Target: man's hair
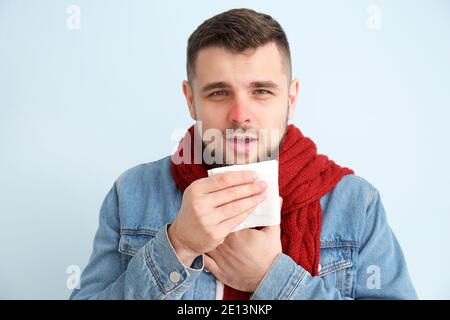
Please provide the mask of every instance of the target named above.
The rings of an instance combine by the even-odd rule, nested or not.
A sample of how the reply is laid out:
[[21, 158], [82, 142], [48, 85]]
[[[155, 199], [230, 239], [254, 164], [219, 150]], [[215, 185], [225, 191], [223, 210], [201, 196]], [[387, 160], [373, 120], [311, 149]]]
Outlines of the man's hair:
[[188, 40], [187, 51], [187, 75], [190, 82], [195, 77], [195, 62], [199, 51], [204, 48], [214, 46], [220, 47], [229, 50], [234, 53], [241, 53], [249, 49], [255, 49], [271, 42], [275, 43], [282, 56], [284, 55], [284, 62], [287, 67], [289, 80], [291, 76], [291, 61], [289, 44], [285, 33], [280, 24], [269, 15], [257, 12], [253, 10], [244, 8], [240, 9], [234, 9], [221, 13], [206, 20], [191, 34]]

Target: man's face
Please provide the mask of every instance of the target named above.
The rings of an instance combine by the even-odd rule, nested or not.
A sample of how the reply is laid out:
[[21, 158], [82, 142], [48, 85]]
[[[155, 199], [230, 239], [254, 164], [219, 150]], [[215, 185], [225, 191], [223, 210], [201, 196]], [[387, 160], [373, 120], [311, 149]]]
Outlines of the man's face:
[[[183, 81], [183, 91], [187, 100], [191, 116], [194, 120], [201, 121], [201, 128], [204, 148], [217, 159], [222, 159], [224, 164], [250, 163], [263, 160], [261, 156], [263, 154], [273, 158], [285, 133], [288, 119], [293, 118], [298, 91], [298, 80], [290, 81], [289, 71], [285, 58], [279, 51], [275, 43], [270, 43], [263, 46], [240, 53], [234, 53], [221, 47], [209, 47], [201, 49], [198, 53], [195, 66], [195, 74], [190, 82]], [[211, 136], [205, 133], [211, 129], [216, 129], [222, 133], [220, 140], [211, 142]]]

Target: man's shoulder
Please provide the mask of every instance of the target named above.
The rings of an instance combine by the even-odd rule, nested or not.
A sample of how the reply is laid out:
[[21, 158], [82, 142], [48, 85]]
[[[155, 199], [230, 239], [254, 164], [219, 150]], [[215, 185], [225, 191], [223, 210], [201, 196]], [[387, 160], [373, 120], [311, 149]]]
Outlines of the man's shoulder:
[[141, 185], [155, 184], [167, 182], [168, 178], [171, 177], [170, 173], [171, 157], [167, 156], [158, 160], [140, 164], [132, 167], [124, 171], [116, 180], [116, 185], [118, 189], [130, 187], [137, 187]]
[[344, 176], [343, 176], [333, 189], [329, 192], [329, 196], [334, 197], [338, 197], [341, 199], [346, 199], [349, 201], [356, 201], [362, 205], [360, 206], [367, 207], [369, 205], [377, 191], [377, 189], [366, 179], [354, 174], [349, 174]]
[[350, 174], [341, 178], [334, 188], [321, 198], [322, 215], [323, 215], [322, 237], [324, 241], [349, 240], [358, 241], [360, 237], [362, 228], [364, 227], [367, 216], [368, 209], [378, 190], [372, 184], [362, 177]]
[[148, 232], [158, 231], [165, 223], [172, 221], [178, 210], [178, 205], [181, 199], [180, 193], [176, 186], [171, 174], [171, 157], [170, 156], [154, 161], [137, 165], [123, 172], [116, 180], [115, 184], [119, 206], [119, 212], [120, 228], [125, 229], [144, 229]]

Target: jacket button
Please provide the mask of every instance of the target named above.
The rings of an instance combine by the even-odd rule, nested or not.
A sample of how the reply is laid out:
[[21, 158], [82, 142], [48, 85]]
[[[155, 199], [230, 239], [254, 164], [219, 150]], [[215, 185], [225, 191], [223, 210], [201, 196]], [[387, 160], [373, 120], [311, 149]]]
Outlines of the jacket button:
[[181, 275], [177, 272], [173, 271], [175, 272], [171, 272], [169, 276], [170, 281], [172, 281], [174, 283], [178, 283], [180, 281], [181, 277]]

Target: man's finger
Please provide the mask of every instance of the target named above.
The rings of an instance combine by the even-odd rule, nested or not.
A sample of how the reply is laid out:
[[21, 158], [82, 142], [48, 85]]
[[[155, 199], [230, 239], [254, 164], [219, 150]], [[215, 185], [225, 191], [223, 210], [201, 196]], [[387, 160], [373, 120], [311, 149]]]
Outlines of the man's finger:
[[267, 184], [263, 181], [255, 181], [252, 183], [247, 183], [220, 190], [215, 192], [208, 193], [206, 196], [208, 202], [212, 204], [215, 208], [226, 204], [230, 202], [264, 192], [267, 188]]
[[229, 219], [225, 220], [220, 223], [220, 227], [219, 231], [224, 234], [230, 235], [234, 229], [242, 223], [253, 211], [256, 207], [256, 206], [252, 208], [251, 208], [243, 213], [240, 214]]
[[197, 180], [197, 185], [200, 186], [201, 190], [205, 193], [213, 192], [234, 186], [253, 182], [258, 178], [257, 173], [253, 171], [246, 170], [244, 171], [233, 171], [222, 173], [217, 174], [210, 177], [204, 178]]
[[267, 192], [263, 192], [243, 199], [236, 200], [221, 206], [217, 208], [218, 212], [217, 217], [220, 222], [221, 223], [233, 218], [237, 217], [244, 213], [251, 213], [256, 206], [267, 198]]

